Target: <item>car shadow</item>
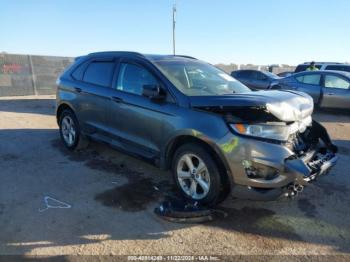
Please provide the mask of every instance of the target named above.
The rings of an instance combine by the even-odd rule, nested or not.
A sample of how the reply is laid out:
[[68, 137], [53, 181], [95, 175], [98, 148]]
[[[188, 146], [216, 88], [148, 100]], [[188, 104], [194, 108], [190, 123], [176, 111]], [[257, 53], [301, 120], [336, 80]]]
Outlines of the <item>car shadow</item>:
[[[171, 223], [160, 219], [152, 211], [166, 196], [176, 194], [169, 174], [139, 160], [118, 152], [102, 144], [92, 142], [87, 149], [77, 152], [72, 152], [66, 149], [59, 140], [58, 130], [48, 129], [10, 129], [0, 131], [1, 142], [0, 161], [1, 177], [0, 190], [1, 194], [0, 203], [0, 253], [21, 254], [42, 248], [57, 247], [71, 248], [76, 246], [103, 242], [109, 240], [154, 240], [170, 238], [178, 231], [188, 228], [195, 227], [204, 232], [203, 237], [210, 236], [214, 238], [220, 233], [231, 234], [246, 242], [249, 247], [255, 246], [272, 252], [290, 245], [290, 241], [331, 246], [341, 252], [350, 253], [349, 212], [349, 179], [347, 167], [350, 160], [347, 152], [341, 152], [339, 163], [330, 176], [322, 178], [309, 188], [297, 199], [282, 199], [278, 201], [262, 202], [237, 200], [229, 198], [217, 208], [222, 212], [227, 213], [227, 217], [200, 225]], [[72, 205], [71, 209], [48, 209], [42, 213], [38, 210], [44, 206], [43, 199], [46, 195]], [[344, 146], [345, 150], [350, 150], [349, 141], [334, 141]]]
[[16, 99], [12, 100], [4, 99], [0, 99], [0, 111], [4, 112], [25, 113], [35, 114], [46, 115], [54, 115], [55, 113], [55, 100], [54, 98], [50, 99], [29, 99], [23, 98], [25, 99]]

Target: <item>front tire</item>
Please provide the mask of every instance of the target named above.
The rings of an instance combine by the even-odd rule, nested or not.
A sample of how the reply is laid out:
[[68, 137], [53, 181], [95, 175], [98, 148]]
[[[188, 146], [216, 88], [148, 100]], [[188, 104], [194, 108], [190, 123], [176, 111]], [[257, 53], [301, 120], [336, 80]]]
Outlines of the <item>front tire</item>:
[[207, 205], [212, 206], [218, 203], [220, 199], [221, 187], [221, 178], [218, 166], [208, 152], [204, 148], [196, 144], [192, 143], [190, 144], [186, 144], [178, 148], [173, 158], [172, 169], [173, 177], [178, 188], [182, 195], [189, 200], [198, 202]]
[[87, 143], [87, 139], [83, 137], [80, 131], [80, 128], [79, 123], [76, 117], [72, 111], [70, 110], [65, 110], [61, 113], [59, 123], [59, 129], [61, 138], [65, 146], [70, 150], [81, 149], [86, 147], [88, 142]]

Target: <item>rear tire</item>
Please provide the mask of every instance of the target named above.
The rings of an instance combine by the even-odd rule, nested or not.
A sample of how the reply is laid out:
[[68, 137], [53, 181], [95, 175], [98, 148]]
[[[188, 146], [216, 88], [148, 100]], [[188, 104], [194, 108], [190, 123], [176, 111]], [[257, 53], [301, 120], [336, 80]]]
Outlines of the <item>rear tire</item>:
[[187, 199], [198, 202], [205, 205], [212, 206], [223, 200], [222, 197], [222, 181], [219, 169], [217, 165], [206, 149], [199, 145], [194, 143], [181, 145], [176, 151], [172, 163], [172, 172], [175, 183], [182, 195]]
[[59, 120], [59, 128], [60, 136], [66, 148], [70, 150], [79, 150], [87, 147], [88, 145], [88, 139], [81, 134], [80, 129], [79, 123], [75, 115], [71, 110], [67, 109], [61, 113]]

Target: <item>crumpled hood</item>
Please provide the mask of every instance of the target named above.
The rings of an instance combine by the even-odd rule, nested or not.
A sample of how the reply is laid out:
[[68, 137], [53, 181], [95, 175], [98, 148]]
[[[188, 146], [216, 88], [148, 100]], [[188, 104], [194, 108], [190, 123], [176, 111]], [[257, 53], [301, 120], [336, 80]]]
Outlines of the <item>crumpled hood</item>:
[[202, 96], [190, 97], [190, 103], [192, 107], [202, 108], [207, 107], [214, 107], [225, 108], [250, 107], [261, 108], [270, 113], [282, 121], [299, 121], [311, 115], [313, 111], [313, 99], [305, 93], [295, 91], [283, 90], [284, 91], [276, 90], [271, 90], [267, 91], [261, 91], [219, 96]]

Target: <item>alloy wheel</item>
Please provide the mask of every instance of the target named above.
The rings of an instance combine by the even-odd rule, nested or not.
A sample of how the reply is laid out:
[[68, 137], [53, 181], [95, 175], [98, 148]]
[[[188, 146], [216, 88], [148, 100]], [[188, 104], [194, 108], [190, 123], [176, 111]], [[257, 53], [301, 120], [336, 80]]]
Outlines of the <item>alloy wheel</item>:
[[210, 177], [208, 169], [206, 165], [203, 160], [196, 155], [187, 153], [182, 156], [178, 162], [177, 167], [177, 178], [180, 185], [182, 189], [187, 195], [193, 199], [199, 200], [205, 198], [209, 192], [210, 188]]
[[64, 116], [61, 123], [61, 130], [63, 138], [65, 142], [68, 146], [72, 146], [75, 143], [76, 139], [76, 128], [73, 119], [69, 116]]

